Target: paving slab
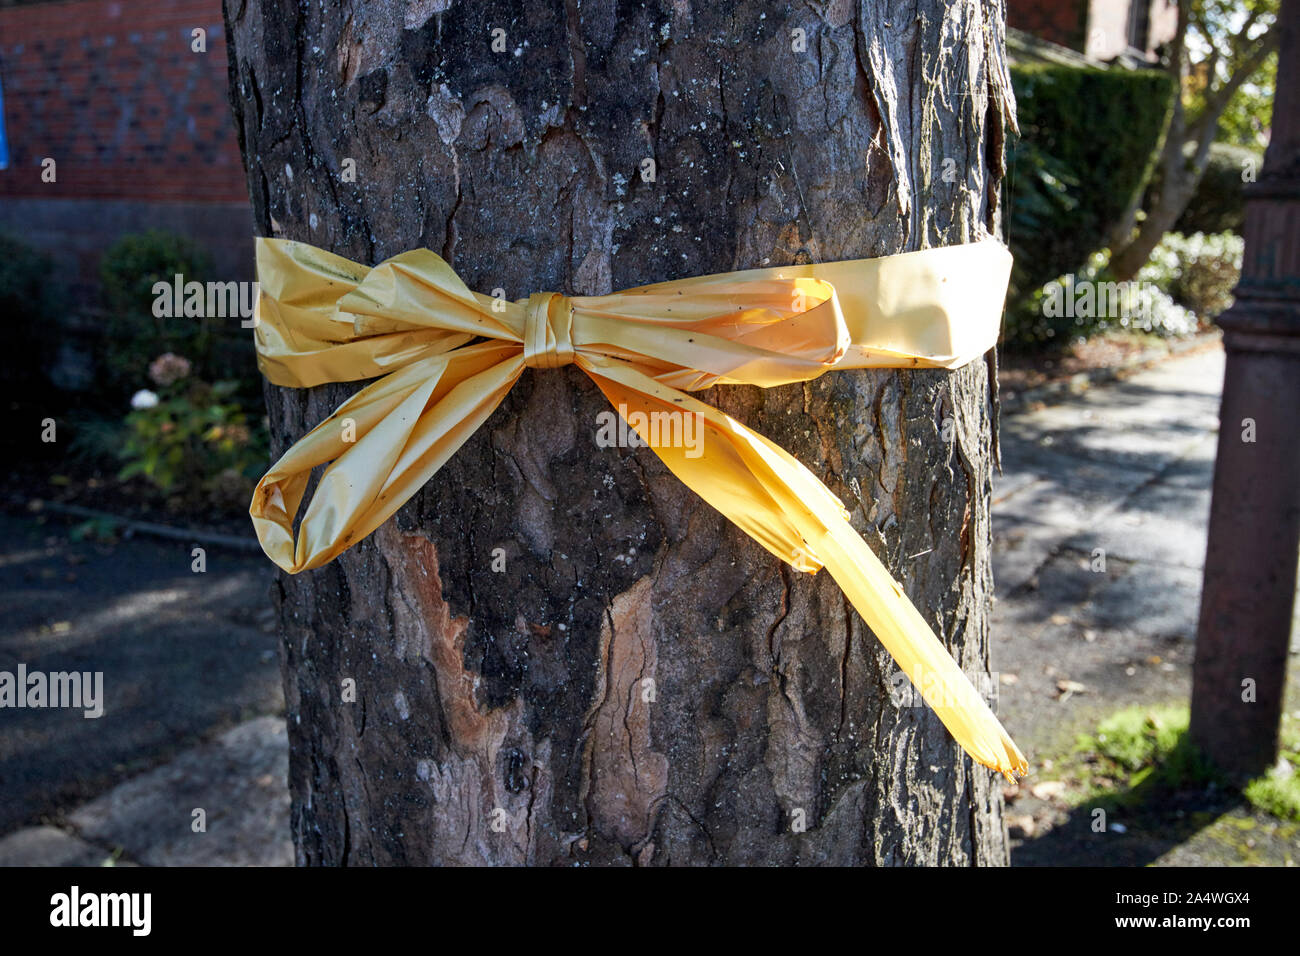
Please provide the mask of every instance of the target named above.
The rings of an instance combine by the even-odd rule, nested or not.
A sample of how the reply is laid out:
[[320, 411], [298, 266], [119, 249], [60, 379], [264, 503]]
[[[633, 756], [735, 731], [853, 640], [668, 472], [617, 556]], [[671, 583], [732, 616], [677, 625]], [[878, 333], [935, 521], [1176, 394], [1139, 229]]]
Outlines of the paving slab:
[[285, 866], [293, 864], [287, 783], [288, 751], [286, 727], [283, 718], [267, 716], [243, 723], [213, 741], [190, 750], [171, 761], [116, 787], [72, 813], [68, 820], [81, 836], [101, 846], [120, 847], [126, 857], [148, 866]]
[[995, 512], [992, 524], [994, 556], [994, 587], [996, 595], [1010, 595], [1031, 584], [1037, 571], [1061, 548], [1065, 534], [1074, 529], [1067, 529], [1064, 533], [1059, 526], [1017, 516], [998, 516]]
[[21, 829], [0, 839], [0, 867], [61, 866], [101, 866], [117, 862], [112, 854], [56, 827], [50, 826], [39, 826]]
[[1158, 565], [1175, 566], [1199, 571], [1203, 569], [1211, 492], [1210, 487], [1190, 488], [1159, 481], [1139, 489], [1119, 507], [1103, 515], [1090, 527], [1068, 539], [1069, 547], [1089, 553], [1099, 551], [1107, 557]]

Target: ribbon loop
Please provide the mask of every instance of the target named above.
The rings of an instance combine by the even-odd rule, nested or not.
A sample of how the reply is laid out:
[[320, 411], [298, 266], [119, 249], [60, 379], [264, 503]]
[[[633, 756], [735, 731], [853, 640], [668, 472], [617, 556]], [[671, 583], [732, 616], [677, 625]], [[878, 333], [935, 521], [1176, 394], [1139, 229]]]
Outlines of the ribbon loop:
[[526, 367], [539, 368], [559, 368], [572, 363], [576, 355], [572, 340], [572, 305], [568, 298], [558, 293], [535, 293], [530, 296], [526, 305], [523, 344], [523, 360]]

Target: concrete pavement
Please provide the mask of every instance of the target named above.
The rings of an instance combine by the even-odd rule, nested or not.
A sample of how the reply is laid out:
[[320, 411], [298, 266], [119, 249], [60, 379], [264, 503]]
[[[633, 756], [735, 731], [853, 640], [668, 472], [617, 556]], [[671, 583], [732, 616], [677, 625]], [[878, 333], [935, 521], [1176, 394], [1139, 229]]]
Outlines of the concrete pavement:
[[[232, 744], [223, 744], [222, 732], [283, 709], [276, 640], [268, 599], [272, 573], [264, 558], [207, 547], [205, 572], [195, 573], [191, 544], [143, 537], [113, 542], [73, 539], [69, 522], [0, 513], [0, 671], [101, 673], [104, 714], [89, 718], [78, 708], [8, 709], [0, 711], [0, 863], [44, 855], [51, 860], [137, 860], [142, 862], [205, 858], [196, 844], [190, 855], [166, 849], [165, 839], [190, 832], [192, 808], [207, 807], [210, 834], [241, 799], [249, 805], [251, 833], [259, 832], [256, 818], [268, 810], [240, 780], [270, 777], [283, 791], [284, 735], [281, 720], [278, 738], [262, 723]], [[138, 794], [141, 780], [174, 783], [170, 803], [127, 806], [121, 795]], [[192, 771], [189, 789], [160, 771], [159, 766]], [[226, 845], [237, 852], [241, 842], [227, 833]], [[265, 751], [279, 747], [280, 763]], [[141, 839], [150, 826], [158, 839]], [[283, 844], [288, 842], [286, 809]]]
[[1110, 710], [1116, 703], [1184, 697], [1188, 694], [1217, 434], [1224, 353], [1216, 348], [1168, 361], [1118, 383], [1097, 388], [1056, 405], [1007, 417], [1002, 426], [1003, 474], [995, 478], [993, 508], [995, 594], [993, 667], [1001, 674], [1000, 712], [1009, 729], [1029, 748], [1048, 747], [1059, 729], [1072, 723], [1060, 710]]

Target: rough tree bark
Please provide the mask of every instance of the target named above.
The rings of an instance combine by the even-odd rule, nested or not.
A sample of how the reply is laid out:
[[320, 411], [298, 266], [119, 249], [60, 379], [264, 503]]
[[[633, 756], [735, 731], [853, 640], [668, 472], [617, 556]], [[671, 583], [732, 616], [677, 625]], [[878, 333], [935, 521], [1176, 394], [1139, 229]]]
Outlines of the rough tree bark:
[[[527, 374], [489, 422], [393, 521], [324, 569], [278, 580], [296, 846], [300, 864], [609, 863], [997, 864], [1007, 859], [1000, 793], [989, 772], [966, 759], [929, 709], [891, 703], [892, 663], [829, 578], [788, 570], [680, 485], [647, 449], [598, 449], [593, 441], [604, 397], [573, 367]], [[803, 261], [872, 256], [973, 239], [996, 224], [1004, 125], [1011, 120], [1000, 3], [918, 0], [908, 3], [457, 3], [451, 0], [325, 4], [227, 0], [232, 93], [258, 229], [371, 263], [420, 245], [446, 257], [471, 287], [519, 298], [539, 290], [593, 295], [667, 278]], [[701, 396], [783, 445], [823, 477], [969, 674], [987, 672], [992, 405], [984, 362], [957, 371], [847, 372], [780, 389], [717, 388]], [[276, 455], [357, 388], [346, 384], [306, 390], [266, 389]], [[340, 700], [344, 679], [356, 680], [356, 703]], [[505, 30], [505, 52], [492, 52], [493, 29]], [[505, 549], [505, 571], [493, 572], [493, 548]], [[642, 179], [644, 159], [655, 160], [654, 182]]]

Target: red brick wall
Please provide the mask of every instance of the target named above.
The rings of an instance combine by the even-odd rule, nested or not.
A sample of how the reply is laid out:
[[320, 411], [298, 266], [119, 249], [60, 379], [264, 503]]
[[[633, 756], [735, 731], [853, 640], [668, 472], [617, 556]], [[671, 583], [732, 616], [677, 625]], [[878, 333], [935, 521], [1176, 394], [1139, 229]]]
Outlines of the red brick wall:
[[[5, 121], [10, 153], [9, 168], [0, 171], [0, 196], [43, 198], [110, 199], [199, 202], [246, 202], [246, 186], [226, 94], [227, 64], [220, 0], [72, 0], [0, 8], [0, 77], [3, 81]], [[207, 52], [191, 52], [191, 31], [199, 26], [207, 31]], [[41, 162], [47, 156], [57, 162], [57, 182], [41, 181]]]
[[1007, 22], [1010, 27], [1022, 30], [1039, 38], [1082, 52], [1085, 35], [1087, 0], [1007, 0]]

